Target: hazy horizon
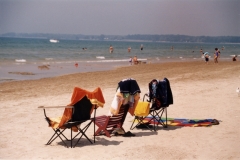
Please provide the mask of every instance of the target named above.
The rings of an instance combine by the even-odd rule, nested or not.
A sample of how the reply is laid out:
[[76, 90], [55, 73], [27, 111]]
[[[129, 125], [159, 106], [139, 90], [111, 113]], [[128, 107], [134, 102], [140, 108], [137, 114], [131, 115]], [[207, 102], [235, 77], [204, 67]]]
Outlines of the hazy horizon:
[[102, 35], [132, 35], [136, 34], [163, 35], [177, 35], [200, 36], [240, 36], [240, 0], [152, 0], [72, 0], [68, 1], [64, 0], [21, 0], [17, 1], [11, 0], [0, 0], [0, 34], [12, 32], [19, 33], [39, 33], [62, 34]]

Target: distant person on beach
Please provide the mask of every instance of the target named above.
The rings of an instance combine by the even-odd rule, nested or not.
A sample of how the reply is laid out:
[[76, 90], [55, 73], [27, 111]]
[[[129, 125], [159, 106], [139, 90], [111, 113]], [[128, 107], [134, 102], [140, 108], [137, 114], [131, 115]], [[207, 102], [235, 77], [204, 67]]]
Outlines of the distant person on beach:
[[131, 47], [129, 45], [128, 50], [129, 54], [131, 51]]
[[218, 48], [215, 48], [214, 57], [214, 63], [218, 63], [219, 53]]
[[203, 55], [204, 54], [202, 49], [200, 49], [201, 58]]
[[171, 49], [173, 52], [174, 47], [172, 45]]
[[76, 61], [75, 65], [76, 69], [78, 67], [78, 63]]
[[133, 61], [132, 57], [130, 57], [129, 62], [132, 66], [132, 61]]
[[134, 64], [138, 64], [138, 60], [136, 54], [133, 59], [133, 62]]
[[237, 55], [235, 55], [232, 59], [232, 61], [237, 61]]
[[114, 47], [113, 49], [112, 45], [110, 45], [109, 50], [110, 53], [113, 53]]
[[141, 44], [140, 49], [143, 50], [143, 44]]
[[207, 65], [209, 61], [209, 56], [208, 52], [205, 52], [204, 55], [205, 61]]

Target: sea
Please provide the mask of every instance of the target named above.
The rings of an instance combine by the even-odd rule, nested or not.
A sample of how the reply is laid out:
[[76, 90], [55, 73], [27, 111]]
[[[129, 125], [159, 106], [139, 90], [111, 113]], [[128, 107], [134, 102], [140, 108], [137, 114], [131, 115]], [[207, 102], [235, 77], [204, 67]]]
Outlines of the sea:
[[[132, 65], [129, 61], [130, 57], [137, 56], [138, 60], [144, 63], [159, 63], [183, 61], [205, 61], [202, 57], [201, 48], [205, 52], [209, 53], [210, 57], [213, 57], [214, 49], [219, 47], [221, 54], [221, 60], [232, 61], [232, 55], [240, 55], [240, 44], [212, 43], [194, 43], [188, 42], [182, 43], [160, 42], [132, 41], [105, 41], [83, 40], [67, 40], [63, 39], [52, 41], [49, 39], [27, 38], [18, 38], [0, 37], [0, 83], [8, 81], [31, 80], [77, 73], [110, 70], [119, 67]], [[113, 53], [108, 52], [111, 45], [114, 49]], [[128, 47], [132, 48], [130, 52], [128, 52]], [[139, 48], [143, 46], [142, 50]]]

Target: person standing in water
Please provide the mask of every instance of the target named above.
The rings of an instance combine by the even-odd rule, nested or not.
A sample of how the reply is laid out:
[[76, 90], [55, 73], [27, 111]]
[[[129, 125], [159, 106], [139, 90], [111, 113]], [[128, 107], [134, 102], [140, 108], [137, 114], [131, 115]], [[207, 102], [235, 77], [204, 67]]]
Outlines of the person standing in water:
[[140, 49], [143, 50], [143, 45], [142, 43]]
[[131, 47], [129, 45], [128, 50], [129, 54], [131, 51]]
[[219, 53], [218, 48], [215, 48], [214, 57], [214, 63], [218, 63]]
[[113, 53], [114, 47], [113, 49], [112, 45], [110, 45], [109, 50], [110, 53]]

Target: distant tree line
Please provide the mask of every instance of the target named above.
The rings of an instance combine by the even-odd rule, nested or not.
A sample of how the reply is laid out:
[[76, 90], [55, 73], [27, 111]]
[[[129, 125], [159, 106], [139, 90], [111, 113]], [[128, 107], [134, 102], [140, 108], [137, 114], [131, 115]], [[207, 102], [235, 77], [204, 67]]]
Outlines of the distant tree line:
[[133, 40], [140, 40], [138, 39], [145, 40], [158, 42], [197, 42], [214, 43], [240, 43], [240, 37], [234, 36], [219, 36], [215, 37], [205, 36], [195, 36], [177, 35], [128, 35], [127, 34], [126, 39]]
[[98, 35], [93, 35], [73, 34], [60, 34], [40, 33], [12, 33], [14, 32], [10, 33], [1, 34], [0, 37], [13, 37], [28, 38], [32, 38], [57, 39], [78, 40], [89, 40], [110, 41], [142, 41], [163, 42], [189, 42], [210, 43], [240, 43], [240, 36], [214, 36], [216, 37], [210, 36], [197, 36], [177, 35], [143, 35], [139, 34], [129, 35], [102, 35], [104, 34]]

